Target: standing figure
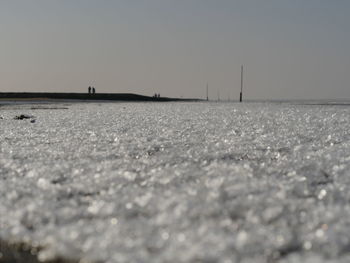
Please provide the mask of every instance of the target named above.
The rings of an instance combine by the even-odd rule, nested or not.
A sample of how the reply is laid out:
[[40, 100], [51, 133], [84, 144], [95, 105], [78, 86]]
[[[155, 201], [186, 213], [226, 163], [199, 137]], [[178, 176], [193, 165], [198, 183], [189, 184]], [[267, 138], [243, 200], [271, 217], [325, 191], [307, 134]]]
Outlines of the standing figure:
[[88, 91], [89, 94], [91, 94], [91, 86], [89, 86]]
[[96, 91], [94, 87], [92, 87], [92, 92], [94, 95]]

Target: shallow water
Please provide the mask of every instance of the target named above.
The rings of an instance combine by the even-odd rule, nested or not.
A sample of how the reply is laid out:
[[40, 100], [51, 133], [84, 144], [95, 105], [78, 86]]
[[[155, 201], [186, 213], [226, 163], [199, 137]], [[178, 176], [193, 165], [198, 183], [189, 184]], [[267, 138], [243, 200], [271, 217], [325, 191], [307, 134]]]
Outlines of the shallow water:
[[[0, 239], [39, 247], [39, 260], [47, 261], [61, 257], [106, 262], [349, 262], [350, 232], [348, 228], [350, 221], [350, 163], [350, 108], [342, 105], [299, 105], [293, 103], [78, 103], [41, 105], [6, 105], [0, 108], [0, 164]], [[33, 119], [15, 121], [14, 117], [22, 114], [33, 115]]]

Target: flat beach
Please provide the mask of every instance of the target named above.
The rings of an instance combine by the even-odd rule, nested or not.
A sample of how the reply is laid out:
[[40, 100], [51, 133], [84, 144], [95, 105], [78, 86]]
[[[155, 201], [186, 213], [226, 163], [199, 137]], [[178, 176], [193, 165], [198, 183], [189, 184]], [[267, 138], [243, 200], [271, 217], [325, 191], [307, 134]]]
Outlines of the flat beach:
[[[350, 222], [350, 129], [350, 106], [322, 103], [287, 103], [257, 102], [253, 103], [183, 102], [151, 103], [137, 102], [93, 103], [77, 103], [67, 102], [4, 104], [0, 103], [0, 262], [220, 262], [224, 263], [247, 262], [349, 262], [350, 234], [348, 230]], [[29, 118], [14, 119], [22, 114]]]

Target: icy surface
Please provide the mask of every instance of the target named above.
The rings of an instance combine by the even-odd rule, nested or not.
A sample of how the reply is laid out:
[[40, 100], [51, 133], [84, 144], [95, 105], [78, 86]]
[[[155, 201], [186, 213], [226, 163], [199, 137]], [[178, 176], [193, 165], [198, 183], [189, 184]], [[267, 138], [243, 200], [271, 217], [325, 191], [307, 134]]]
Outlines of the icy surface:
[[[350, 106], [304, 105], [260, 103], [120, 103], [4, 106], [0, 107], [0, 240], [30, 244], [40, 250], [38, 257], [42, 262], [61, 257], [69, 259], [84, 259], [88, 262], [223, 262], [350, 262]], [[22, 113], [35, 117], [35, 122], [13, 119]]]

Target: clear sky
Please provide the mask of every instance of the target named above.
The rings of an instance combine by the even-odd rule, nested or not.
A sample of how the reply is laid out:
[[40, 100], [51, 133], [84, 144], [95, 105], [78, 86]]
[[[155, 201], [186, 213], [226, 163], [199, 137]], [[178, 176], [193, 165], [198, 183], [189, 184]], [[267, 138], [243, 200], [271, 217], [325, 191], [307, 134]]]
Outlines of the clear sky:
[[245, 99], [350, 99], [350, 0], [344, 0], [63, 0], [1, 0], [0, 5], [0, 92], [18, 91], [87, 92], [88, 85], [93, 85], [98, 92], [128, 92], [152, 95], [156, 92], [164, 96], [205, 98], [206, 82], [209, 82], [210, 98], [216, 98], [219, 90], [221, 99], [238, 99], [240, 87], [240, 65], [245, 64]]

